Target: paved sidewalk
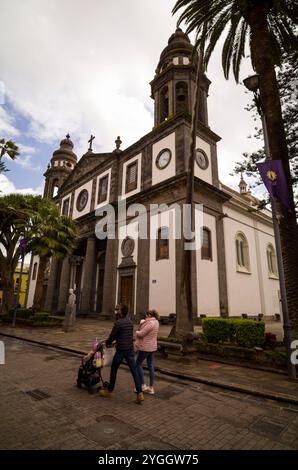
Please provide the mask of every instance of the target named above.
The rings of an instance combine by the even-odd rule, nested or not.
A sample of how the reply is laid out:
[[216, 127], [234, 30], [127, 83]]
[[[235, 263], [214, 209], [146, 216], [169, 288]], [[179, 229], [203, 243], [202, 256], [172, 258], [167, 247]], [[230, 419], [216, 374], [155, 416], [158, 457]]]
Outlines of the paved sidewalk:
[[[157, 353], [155, 362], [157, 371], [183, 379], [190, 380], [219, 387], [277, 400], [298, 404], [298, 382], [290, 381], [285, 374], [264, 371], [195, 358], [190, 359], [171, 356], [167, 359], [161, 359]], [[90, 350], [92, 342], [97, 336], [100, 341], [107, 338], [113, 322], [93, 319], [77, 319], [74, 331], [66, 333], [60, 328], [33, 328], [17, 326], [14, 328], [9, 325], [0, 324], [0, 334], [11, 336], [57, 347], [64, 348], [84, 354]], [[172, 326], [166, 325], [160, 325], [160, 336], [167, 336]]]

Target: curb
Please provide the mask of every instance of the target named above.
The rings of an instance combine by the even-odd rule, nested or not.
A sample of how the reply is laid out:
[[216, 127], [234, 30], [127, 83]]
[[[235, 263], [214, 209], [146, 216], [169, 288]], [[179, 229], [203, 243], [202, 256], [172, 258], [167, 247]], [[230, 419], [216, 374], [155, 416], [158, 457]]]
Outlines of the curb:
[[[185, 374], [179, 374], [178, 372], [174, 372], [168, 369], [157, 366], [155, 366], [155, 370], [164, 375], [199, 383], [223, 389], [226, 389], [246, 394], [276, 401], [298, 405], [298, 397], [297, 399], [281, 394], [276, 394], [269, 392], [263, 392], [258, 390], [237, 385], [232, 385], [228, 383], [220, 382]], [[53, 343], [44, 342], [13, 335], [6, 333], [2, 333], [0, 330], [0, 335], [20, 340], [41, 346], [44, 346], [82, 356], [87, 354], [86, 351], [79, 350], [57, 345]]]

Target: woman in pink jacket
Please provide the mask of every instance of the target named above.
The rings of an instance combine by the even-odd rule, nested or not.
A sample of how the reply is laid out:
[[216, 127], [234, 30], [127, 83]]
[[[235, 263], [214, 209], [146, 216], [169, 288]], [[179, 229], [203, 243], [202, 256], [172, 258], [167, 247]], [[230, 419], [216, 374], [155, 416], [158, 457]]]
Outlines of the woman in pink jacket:
[[[142, 384], [142, 391], [151, 394], [155, 393], [153, 388], [154, 382], [154, 353], [157, 349], [157, 338], [159, 327], [159, 317], [158, 313], [154, 310], [149, 310], [146, 314], [145, 321], [140, 324], [139, 328], [136, 332], [138, 353], [136, 365], [138, 374]], [[144, 380], [144, 374], [142, 366], [144, 359], [146, 359], [149, 371], [150, 386], [145, 385]]]

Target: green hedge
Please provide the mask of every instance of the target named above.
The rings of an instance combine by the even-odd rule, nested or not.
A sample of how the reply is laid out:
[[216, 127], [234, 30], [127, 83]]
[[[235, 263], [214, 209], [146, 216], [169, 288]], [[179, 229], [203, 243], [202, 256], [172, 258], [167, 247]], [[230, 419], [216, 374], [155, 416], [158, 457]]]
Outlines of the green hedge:
[[49, 319], [49, 314], [46, 312], [38, 312], [34, 314], [33, 319], [34, 322], [39, 322], [48, 321]]
[[226, 319], [222, 318], [204, 318], [202, 322], [203, 333], [208, 342], [213, 343], [225, 342], [229, 340], [229, 331], [230, 333], [229, 325]]
[[[33, 314], [31, 309], [27, 308], [17, 308], [16, 311], [16, 316], [17, 318], [21, 318], [25, 319], [30, 317]], [[13, 318], [14, 313], [14, 309], [11, 309], [8, 314], [10, 318]]]
[[265, 326], [264, 322], [255, 321], [251, 320], [241, 320], [236, 326], [236, 341], [239, 346], [250, 348], [256, 347], [260, 347], [264, 343], [265, 331]]
[[250, 348], [263, 345], [265, 334], [265, 323], [259, 321], [228, 318], [204, 318], [202, 324], [204, 336], [209, 343], [214, 343], [235, 342], [240, 346]]

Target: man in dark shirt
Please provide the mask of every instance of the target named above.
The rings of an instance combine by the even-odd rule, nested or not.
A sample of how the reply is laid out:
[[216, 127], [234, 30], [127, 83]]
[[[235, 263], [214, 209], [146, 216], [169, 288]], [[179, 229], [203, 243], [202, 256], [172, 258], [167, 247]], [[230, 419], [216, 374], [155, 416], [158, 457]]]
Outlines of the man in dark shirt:
[[106, 341], [106, 345], [109, 347], [116, 340], [116, 350], [111, 367], [109, 384], [108, 388], [103, 389], [99, 392], [101, 397], [110, 397], [114, 389], [118, 369], [124, 358], [125, 359], [129, 367], [135, 383], [136, 395], [136, 403], [140, 403], [145, 399], [142, 392], [140, 380], [137, 373], [133, 345], [133, 324], [131, 320], [127, 315], [128, 309], [126, 305], [118, 305], [116, 308], [116, 321], [110, 334], [108, 339]]

